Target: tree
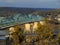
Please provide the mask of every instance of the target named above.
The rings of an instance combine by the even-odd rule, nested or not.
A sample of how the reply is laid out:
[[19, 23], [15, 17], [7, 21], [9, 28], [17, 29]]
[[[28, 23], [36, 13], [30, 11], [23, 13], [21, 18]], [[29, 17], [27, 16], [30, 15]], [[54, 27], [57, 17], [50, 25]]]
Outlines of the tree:
[[[55, 43], [55, 39], [53, 39], [53, 36], [54, 28], [48, 21], [47, 19], [46, 21], [47, 17], [45, 20], [45, 24], [43, 25], [42, 26], [39, 22], [38, 27], [36, 30], [36, 32], [39, 36], [40, 43], [42, 41], [43, 42], [46, 41], [44, 42], [48, 42], [47, 43], [43, 43], [45, 44], [49, 43], [50, 41], [51, 43], [52, 38]], [[52, 44], [54, 45], [56, 43]], [[42, 43], [42, 45], [43, 45], [44, 44]], [[48, 45], [49, 45], [50, 44], [48, 44]]]
[[12, 36], [12, 41], [13, 39], [12, 44], [13, 45], [20, 45], [20, 43], [24, 40], [23, 31], [19, 25], [15, 25], [17, 26], [14, 26], [14, 31], [11, 36]]
[[45, 38], [49, 37], [53, 35], [53, 28], [52, 30], [49, 24], [45, 25], [47, 24], [43, 25], [39, 24], [38, 27], [37, 31], [36, 29], [37, 33], [42, 37], [40, 38]]

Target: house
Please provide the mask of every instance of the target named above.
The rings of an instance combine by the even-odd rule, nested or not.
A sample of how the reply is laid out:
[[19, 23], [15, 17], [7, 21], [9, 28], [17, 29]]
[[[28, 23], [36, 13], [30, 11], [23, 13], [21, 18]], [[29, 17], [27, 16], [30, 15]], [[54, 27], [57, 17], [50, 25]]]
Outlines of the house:
[[59, 14], [54, 18], [59, 21], [57, 22], [60, 22], [60, 14]]

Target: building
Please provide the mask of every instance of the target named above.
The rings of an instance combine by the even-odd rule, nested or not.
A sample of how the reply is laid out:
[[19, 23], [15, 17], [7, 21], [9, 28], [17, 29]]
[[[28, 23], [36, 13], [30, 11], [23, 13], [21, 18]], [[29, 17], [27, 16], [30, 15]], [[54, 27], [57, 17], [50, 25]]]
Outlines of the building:
[[6, 45], [6, 39], [7, 37], [6, 36], [8, 35], [8, 31], [6, 30], [0, 30], [0, 45]]
[[60, 24], [60, 14], [58, 14], [55, 18]]

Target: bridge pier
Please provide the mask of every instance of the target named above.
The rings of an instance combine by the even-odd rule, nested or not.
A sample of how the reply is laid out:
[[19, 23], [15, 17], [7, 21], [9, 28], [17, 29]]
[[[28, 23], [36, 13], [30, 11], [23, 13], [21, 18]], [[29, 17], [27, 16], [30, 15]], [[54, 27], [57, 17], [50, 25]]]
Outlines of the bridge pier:
[[23, 24], [25, 25], [25, 29], [24, 32], [35, 33], [33, 32], [37, 29], [38, 25], [38, 22], [35, 22], [31, 23]]

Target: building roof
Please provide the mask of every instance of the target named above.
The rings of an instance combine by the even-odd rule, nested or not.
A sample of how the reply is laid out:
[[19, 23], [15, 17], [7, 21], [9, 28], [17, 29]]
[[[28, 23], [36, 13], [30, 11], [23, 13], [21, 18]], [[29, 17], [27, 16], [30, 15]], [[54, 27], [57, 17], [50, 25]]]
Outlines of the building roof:
[[0, 30], [0, 36], [3, 36], [8, 34], [8, 31], [6, 30]]
[[0, 40], [5, 40], [7, 38], [4, 36], [0, 36]]

